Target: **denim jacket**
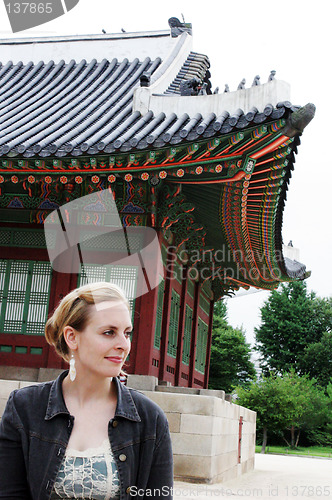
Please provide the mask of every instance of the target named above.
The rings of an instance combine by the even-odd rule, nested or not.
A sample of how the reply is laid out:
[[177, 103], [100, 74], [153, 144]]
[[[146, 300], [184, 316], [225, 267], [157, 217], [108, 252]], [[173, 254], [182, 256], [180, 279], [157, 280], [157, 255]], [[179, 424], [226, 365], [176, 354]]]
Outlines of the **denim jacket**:
[[[70, 415], [64, 401], [62, 390], [62, 381], [69, 371], [63, 371], [55, 381], [30, 386], [11, 392], [0, 425], [0, 499], [33, 500], [49, 500], [56, 477], [67, 446], [74, 423], [74, 417]], [[154, 498], [172, 498], [173, 466], [171, 444], [168, 423], [164, 413], [157, 405], [142, 394], [123, 385], [118, 378], [113, 378], [117, 388], [118, 400], [114, 418], [110, 420], [108, 427], [109, 439], [118, 469], [121, 486], [120, 500]]]

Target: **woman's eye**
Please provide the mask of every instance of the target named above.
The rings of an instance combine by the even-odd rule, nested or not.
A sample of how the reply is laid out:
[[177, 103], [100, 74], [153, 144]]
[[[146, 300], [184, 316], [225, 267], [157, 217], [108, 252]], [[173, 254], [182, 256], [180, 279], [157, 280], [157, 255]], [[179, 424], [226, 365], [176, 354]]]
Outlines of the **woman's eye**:
[[114, 335], [114, 330], [108, 330], [104, 332], [105, 335], [110, 336]]
[[127, 331], [129, 332], [125, 332], [125, 336], [128, 338], [130, 338], [132, 335], [133, 331]]

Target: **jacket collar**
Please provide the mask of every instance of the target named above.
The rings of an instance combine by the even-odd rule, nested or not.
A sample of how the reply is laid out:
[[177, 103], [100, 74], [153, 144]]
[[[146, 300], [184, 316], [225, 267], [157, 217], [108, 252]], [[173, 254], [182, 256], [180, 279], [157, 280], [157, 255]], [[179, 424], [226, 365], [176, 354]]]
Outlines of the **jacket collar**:
[[[115, 417], [122, 417], [133, 421], [140, 422], [141, 420], [131, 394], [128, 388], [122, 384], [118, 378], [114, 377], [112, 382], [116, 384], [118, 399], [115, 413]], [[59, 414], [64, 414], [71, 415], [67, 408], [63, 397], [62, 386], [62, 382], [69, 370], [65, 370], [52, 382], [48, 400], [47, 411], [46, 409], [45, 420], [49, 420]]]
[[115, 377], [114, 376], [113, 381], [116, 384], [118, 397], [116, 410], [115, 413], [115, 417], [120, 416], [133, 421], [140, 422], [141, 420], [137, 410], [136, 406], [132, 397], [131, 393], [127, 387], [120, 382], [119, 378]]
[[62, 382], [65, 377], [68, 373], [69, 370], [66, 370], [63, 372], [51, 383], [51, 387], [49, 395], [47, 408], [45, 416], [45, 420], [48, 420], [59, 414], [65, 414], [70, 415], [70, 414], [65, 404], [62, 391]]

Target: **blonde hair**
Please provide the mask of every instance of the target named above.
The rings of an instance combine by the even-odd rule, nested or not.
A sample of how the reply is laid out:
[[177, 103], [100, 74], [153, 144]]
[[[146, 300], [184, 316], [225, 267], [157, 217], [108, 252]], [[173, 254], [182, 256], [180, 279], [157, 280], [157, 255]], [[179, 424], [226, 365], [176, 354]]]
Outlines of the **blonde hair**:
[[78, 331], [82, 331], [85, 327], [89, 319], [90, 310], [90, 306], [99, 303], [107, 301], [120, 301], [126, 304], [130, 312], [130, 306], [128, 300], [121, 288], [114, 284], [106, 282], [98, 282], [85, 285], [75, 289], [66, 295], [61, 301], [45, 325], [45, 337], [47, 342], [54, 347], [57, 353], [61, 357], [68, 362], [70, 353], [68, 346], [63, 335], [63, 331], [66, 326], [70, 326]]

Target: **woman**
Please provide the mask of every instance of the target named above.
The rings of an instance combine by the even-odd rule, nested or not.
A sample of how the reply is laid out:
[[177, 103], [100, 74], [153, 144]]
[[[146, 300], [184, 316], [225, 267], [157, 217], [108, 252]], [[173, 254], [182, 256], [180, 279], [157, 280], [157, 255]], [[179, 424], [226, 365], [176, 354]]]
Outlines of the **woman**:
[[124, 386], [118, 378], [130, 350], [130, 338], [132, 331], [130, 308], [127, 300], [119, 288], [109, 283], [96, 283], [83, 286], [73, 291], [63, 298], [53, 315], [47, 322], [45, 330], [47, 342], [55, 347], [58, 354], [70, 363], [70, 371], [66, 370], [54, 381], [19, 389], [11, 393], [0, 424], [0, 498], [23, 500], [45, 500], [63, 498], [119, 499], [140, 498], [172, 498], [173, 467], [170, 437], [167, 420], [163, 412], [156, 404], [140, 393]]

